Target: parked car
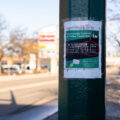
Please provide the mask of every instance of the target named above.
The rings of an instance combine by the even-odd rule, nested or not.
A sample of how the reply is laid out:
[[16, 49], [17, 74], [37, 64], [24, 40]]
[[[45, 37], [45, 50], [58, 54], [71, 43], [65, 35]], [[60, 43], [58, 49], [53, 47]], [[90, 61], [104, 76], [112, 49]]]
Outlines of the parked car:
[[21, 74], [22, 72], [23, 71], [16, 67], [7, 67], [2, 69], [3, 73], [10, 74]]

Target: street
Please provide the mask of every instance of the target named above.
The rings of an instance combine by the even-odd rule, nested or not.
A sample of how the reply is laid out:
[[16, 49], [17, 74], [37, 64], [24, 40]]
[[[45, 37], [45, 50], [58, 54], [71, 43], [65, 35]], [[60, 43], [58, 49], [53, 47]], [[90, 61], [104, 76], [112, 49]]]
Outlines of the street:
[[[57, 75], [49, 74], [45, 74], [39, 75], [41, 74], [37, 74], [33, 75], [13, 76], [0, 77], [0, 120], [26, 120], [43, 120], [41, 119], [47, 117], [48, 114], [51, 114], [57, 111], [57, 107], [58, 87], [58, 77]], [[120, 112], [120, 85], [120, 72], [119, 68], [115, 67], [108, 67], [107, 69], [107, 73], [106, 98], [106, 116], [107, 120], [119, 120], [120, 118], [119, 112]]]
[[[33, 75], [29, 75], [17, 76], [13, 76], [1, 77], [0, 79], [0, 120], [4, 120], [2, 118], [11, 114], [13, 114], [20, 113], [24, 111], [24, 112], [42, 105], [44, 105], [49, 102], [54, 100], [57, 99], [58, 95], [58, 80], [57, 75], [50, 74], [46, 74], [40, 75], [41, 74], [37, 74]], [[7, 118], [6, 120], [8, 120]]]

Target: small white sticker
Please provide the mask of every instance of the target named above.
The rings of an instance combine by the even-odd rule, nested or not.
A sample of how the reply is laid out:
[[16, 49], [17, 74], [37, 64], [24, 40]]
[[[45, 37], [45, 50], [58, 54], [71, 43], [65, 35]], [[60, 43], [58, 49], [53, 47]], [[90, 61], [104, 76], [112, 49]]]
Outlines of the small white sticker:
[[80, 60], [74, 59], [73, 62], [73, 64], [80, 64]]

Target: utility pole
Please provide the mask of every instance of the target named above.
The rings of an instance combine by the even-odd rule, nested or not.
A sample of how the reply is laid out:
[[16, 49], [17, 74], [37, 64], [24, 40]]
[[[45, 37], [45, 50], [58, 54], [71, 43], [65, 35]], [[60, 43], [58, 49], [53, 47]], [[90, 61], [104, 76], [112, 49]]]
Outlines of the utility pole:
[[59, 52], [60, 50], [59, 63], [59, 120], [105, 120], [105, 74], [106, 76], [105, 61], [106, 54], [105, 47], [105, 24], [106, 20], [105, 15], [106, 0], [60, 0], [60, 47]]

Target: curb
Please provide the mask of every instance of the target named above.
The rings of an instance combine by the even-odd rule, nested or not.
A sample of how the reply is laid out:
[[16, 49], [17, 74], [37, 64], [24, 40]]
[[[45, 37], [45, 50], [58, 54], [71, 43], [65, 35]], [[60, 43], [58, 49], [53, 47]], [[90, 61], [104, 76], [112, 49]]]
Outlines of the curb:
[[58, 111], [55, 112], [44, 119], [42, 120], [58, 120]]

